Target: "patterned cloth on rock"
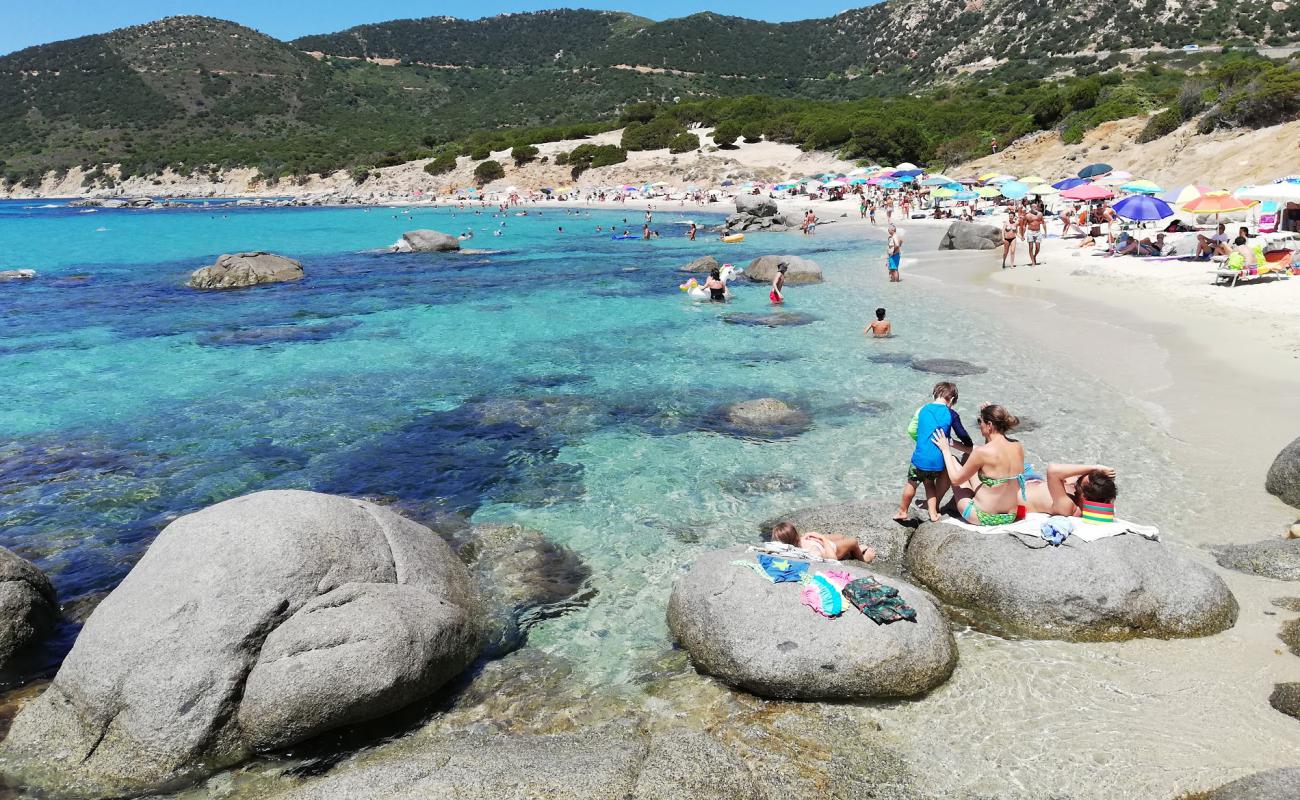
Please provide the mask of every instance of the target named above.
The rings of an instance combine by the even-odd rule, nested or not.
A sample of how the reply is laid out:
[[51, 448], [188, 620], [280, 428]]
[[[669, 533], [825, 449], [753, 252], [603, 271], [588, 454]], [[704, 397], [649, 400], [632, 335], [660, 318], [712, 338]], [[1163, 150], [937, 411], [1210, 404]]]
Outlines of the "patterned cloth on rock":
[[772, 583], [799, 582], [809, 570], [810, 564], [805, 561], [793, 561], [785, 558], [760, 553], [756, 555], [757, 563], [750, 561], [740, 560], [731, 562], [735, 565], [751, 569], [757, 574]]
[[841, 615], [846, 608], [841, 592], [854, 579], [850, 573], [839, 571], [827, 571], [812, 576], [804, 583], [805, 587], [801, 593], [802, 602], [820, 615], [830, 618], [835, 618]]
[[900, 620], [917, 621], [916, 611], [906, 604], [898, 594], [897, 589], [880, 583], [872, 577], [857, 578], [844, 587], [843, 595], [849, 602], [878, 624], [889, 624]]

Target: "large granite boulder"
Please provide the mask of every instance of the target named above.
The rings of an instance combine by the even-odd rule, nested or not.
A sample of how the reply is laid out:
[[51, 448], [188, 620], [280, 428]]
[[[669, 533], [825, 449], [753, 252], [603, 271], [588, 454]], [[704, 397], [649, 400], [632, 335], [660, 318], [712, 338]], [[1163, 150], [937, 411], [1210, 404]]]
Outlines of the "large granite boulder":
[[790, 522], [801, 532], [816, 532], [841, 535], [856, 539], [875, 550], [878, 556], [871, 566], [875, 570], [892, 574], [900, 573], [910, 530], [891, 518], [896, 511], [896, 504], [888, 501], [851, 502], [810, 507], [796, 510], [763, 522], [759, 528], [764, 540], [770, 540], [772, 528], [779, 522]]
[[461, 249], [461, 242], [456, 236], [428, 229], [422, 229], [404, 233], [399, 241], [391, 248], [393, 252], [446, 252], [457, 251]]
[[760, 398], [754, 400], [742, 401], [723, 406], [716, 414], [720, 427], [725, 431], [739, 435], [767, 438], [777, 438], [793, 436], [811, 429], [812, 421], [807, 412], [774, 398]]
[[[879, 625], [851, 606], [837, 620], [824, 618], [801, 603], [798, 583], [773, 584], [732, 561], [755, 559], [755, 554], [742, 546], [702, 554], [690, 568], [676, 579], [669, 602], [668, 624], [677, 641], [687, 650], [696, 669], [760, 696], [784, 699], [854, 699], [878, 697], [909, 697], [924, 694], [949, 678], [957, 661], [957, 650], [946, 616], [925, 592], [895, 577], [885, 577], [882, 581], [898, 589], [900, 595], [917, 613], [917, 621]], [[863, 577], [875, 574], [865, 565], [845, 561], [837, 564], [814, 564], [813, 572], [835, 569]]]
[[1272, 464], [1267, 474], [1265, 485], [1266, 490], [1291, 506], [1300, 507], [1300, 438], [1297, 438], [1281, 451]]
[[1002, 246], [1001, 230], [997, 226], [959, 221], [954, 221], [941, 240], [939, 250], [988, 250]]
[[479, 604], [466, 569], [447, 544], [427, 529], [372, 503], [303, 491], [266, 491], [230, 500], [181, 518], [167, 526], [120, 585], [94, 610], [47, 692], [20, 712], [0, 750], [0, 762], [17, 780], [54, 795], [81, 797], [113, 796], [170, 788], [243, 760], [256, 751], [285, 747], [336, 727], [379, 717], [434, 692], [478, 657], [481, 639]]
[[264, 251], [221, 255], [214, 264], [197, 270], [192, 273], [187, 285], [196, 289], [223, 289], [242, 288], [256, 285], [301, 280], [304, 276], [304, 270], [298, 261]]
[[8, 550], [0, 546], [0, 669], [4, 668], [13, 656], [50, 629], [58, 617], [58, 604], [55, 591], [49, 580], [39, 568]]
[[794, 285], [823, 283], [823, 275], [820, 266], [811, 260], [789, 255], [766, 255], [753, 260], [743, 273], [751, 282], [764, 283], [771, 283], [777, 273], [777, 267], [782, 263], [787, 264], [786, 285]]
[[996, 633], [1035, 638], [1086, 641], [1117, 640], [1138, 637], [1171, 638], [1210, 635], [1230, 628], [1236, 622], [1238, 602], [1218, 575], [1166, 545], [1130, 534], [1087, 543], [1072, 536], [1059, 548], [1007, 534], [972, 533], [943, 523], [926, 524], [911, 535], [904, 559], [910, 574], [943, 601], [961, 609], [975, 625]]
[[1214, 554], [1220, 566], [1242, 572], [1280, 580], [1300, 581], [1300, 539], [1286, 539], [1278, 538], [1240, 545], [1226, 545], [1215, 548]]
[[1188, 795], [1189, 800], [1294, 800], [1300, 796], [1300, 767], [1289, 767], [1261, 772], [1250, 775], [1219, 787], [1208, 792]]
[[767, 218], [775, 217], [778, 213], [778, 208], [776, 202], [770, 198], [762, 195], [746, 194], [740, 194], [735, 197], [735, 205], [737, 214], [747, 214], [754, 217]]
[[1289, 682], [1275, 684], [1274, 689], [1269, 698], [1270, 705], [1277, 711], [1300, 720], [1300, 683]]
[[716, 269], [721, 270], [721, 263], [713, 256], [709, 255], [696, 259], [689, 263], [679, 267], [678, 271], [688, 273], [707, 274]]
[[491, 656], [501, 655], [522, 646], [526, 640], [528, 629], [540, 621], [558, 616], [585, 603], [595, 593], [586, 586], [591, 572], [574, 551], [551, 542], [539, 531], [517, 525], [476, 525], [463, 534], [464, 542], [457, 549], [458, 554], [467, 564], [484, 596], [485, 612], [485, 654]]

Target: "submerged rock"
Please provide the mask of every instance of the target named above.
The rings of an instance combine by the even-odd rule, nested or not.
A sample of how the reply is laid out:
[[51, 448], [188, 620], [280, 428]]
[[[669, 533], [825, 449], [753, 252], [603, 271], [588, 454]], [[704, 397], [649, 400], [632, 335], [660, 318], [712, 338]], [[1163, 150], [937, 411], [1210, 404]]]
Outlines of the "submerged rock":
[[456, 236], [428, 229], [422, 229], [404, 233], [401, 239], [391, 248], [391, 252], [446, 252], [457, 251], [461, 249], [461, 242]]
[[52, 628], [60, 613], [55, 591], [50, 581], [39, 568], [5, 548], [0, 547], [0, 669], [4, 668], [16, 654]]
[[[795, 584], [773, 584], [732, 561], [754, 559], [754, 553], [741, 546], [702, 554], [674, 583], [668, 609], [668, 624], [678, 642], [687, 650], [696, 669], [731, 685], [764, 697], [787, 699], [849, 699], [916, 696], [933, 689], [952, 675], [958, 652], [946, 617], [925, 592], [895, 577], [884, 578], [917, 613], [917, 621], [879, 625], [850, 605], [839, 619], [827, 620], [799, 602], [800, 587]], [[812, 567], [815, 573], [835, 568], [861, 578], [873, 574], [865, 564], [849, 562]]]
[[434, 533], [372, 503], [303, 491], [266, 491], [230, 500], [181, 518], [165, 528], [123, 582], [94, 610], [47, 692], [20, 713], [0, 749], [0, 758], [20, 781], [56, 795], [78, 797], [131, 794], [172, 787], [244, 760], [255, 751], [282, 748], [333, 728], [379, 717], [432, 693], [474, 661], [480, 650], [479, 606], [465, 567]]
[[988, 369], [965, 361], [953, 359], [911, 359], [910, 366], [917, 371], [948, 376], [967, 376], [987, 373]]
[[911, 536], [904, 556], [908, 572], [945, 602], [962, 609], [974, 623], [991, 632], [1031, 638], [1092, 642], [1140, 637], [1167, 638], [1206, 636], [1228, 629], [1237, 621], [1238, 602], [1218, 575], [1167, 546], [1135, 535], [1123, 535], [1086, 543], [1073, 536], [1058, 548], [1008, 535], [990, 535], [962, 530], [950, 525], [925, 523]]
[[1276, 579], [1293, 581], [1300, 580], [1300, 539], [1270, 539], [1243, 545], [1228, 545], [1216, 548], [1214, 552], [1216, 559], [1220, 566], [1238, 571]]
[[313, 342], [327, 340], [338, 334], [358, 327], [360, 323], [354, 320], [335, 320], [329, 322], [312, 325], [290, 325], [270, 326], [199, 334], [195, 339], [199, 344], [207, 346], [225, 346], [260, 345], [290, 342]]
[[594, 593], [585, 588], [591, 572], [574, 551], [551, 542], [539, 531], [517, 525], [477, 525], [468, 531], [467, 539], [458, 549], [458, 555], [467, 563], [487, 603], [484, 654], [491, 656], [501, 655], [522, 646], [532, 625], [584, 605]]
[[1256, 773], [1224, 785], [1205, 793], [1189, 795], [1189, 800], [1294, 800], [1300, 796], [1300, 767], [1289, 767]]
[[713, 256], [709, 255], [698, 258], [689, 263], [678, 268], [678, 272], [707, 274], [716, 269], [721, 269], [721, 263]]
[[795, 436], [812, 428], [812, 418], [804, 411], [775, 398], [761, 398], [732, 404], [722, 407], [711, 419], [721, 420], [717, 428], [727, 433], [765, 438], [779, 438]]
[[1266, 490], [1291, 506], [1300, 507], [1300, 436], [1280, 452], [1272, 464], [1267, 474], [1265, 485]]
[[723, 314], [721, 319], [728, 324], [761, 327], [778, 327], [807, 325], [820, 320], [816, 316], [802, 312], [784, 311], [774, 311], [765, 313], [749, 312], [735, 312]]
[[898, 574], [901, 570], [910, 530], [892, 519], [897, 506], [884, 500], [872, 502], [851, 502], [809, 507], [793, 511], [765, 521], [759, 526], [763, 540], [771, 540], [771, 529], [779, 522], [790, 522], [801, 532], [816, 532], [841, 535], [855, 539], [876, 550], [877, 558], [871, 565], [871, 569]]
[[771, 283], [777, 274], [778, 266], [783, 263], [787, 266], [786, 279], [787, 286], [822, 283], [824, 279], [821, 267], [813, 261], [792, 255], [768, 255], [753, 259], [742, 274], [752, 282], [763, 283]]
[[960, 221], [953, 221], [939, 243], [939, 250], [991, 250], [1002, 246], [1001, 230], [998, 226]]
[[298, 261], [264, 251], [221, 255], [214, 264], [194, 271], [187, 284], [190, 288], [203, 289], [222, 289], [241, 288], [264, 284], [301, 280], [304, 276], [304, 270]]
[[869, 356], [868, 361], [878, 364], [903, 365], [911, 365], [915, 358], [909, 354], [901, 353], [882, 353]]
[[795, 476], [779, 474], [743, 474], [720, 480], [719, 485], [723, 491], [733, 495], [742, 496], [758, 496], [786, 492], [796, 491], [805, 487], [805, 482], [800, 478]]

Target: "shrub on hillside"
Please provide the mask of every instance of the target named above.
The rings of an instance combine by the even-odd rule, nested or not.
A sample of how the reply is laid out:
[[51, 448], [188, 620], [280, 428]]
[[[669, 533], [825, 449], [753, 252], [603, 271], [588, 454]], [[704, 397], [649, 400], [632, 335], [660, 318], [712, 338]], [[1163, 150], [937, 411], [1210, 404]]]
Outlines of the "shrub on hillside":
[[622, 149], [630, 151], [663, 149], [668, 147], [673, 138], [686, 131], [680, 121], [672, 117], [660, 117], [645, 123], [631, 123], [624, 130], [621, 141]]
[[714, 130], [712, 136], [714, 143], [721, 148], [732, 148], [742, 132], [741, 126], [738, 123], [728, 120], [719, 123]]
[[668, 147], [670, 153], [684, 153], [693, 151], [699, 149], [700, 145], [700, 140], [697, 134], [690, 133], [680, 133], [671, 140]]
[[578, 178], [583, 172], [590, 168], [606, 166], [625, 162], [627, 158], [627, 151], [615, 145], [599, 145], [586, 144], [578, 146], [566, 156], [566, 163], [571, 166], [571, 174], [574, 179]]
[[500, 163], [492, 160], [486, 160], [476, 166], [474, 173], [475, 180], [479, 186], [505, 177], [504, 169]]
[[424, 170], [431, 175], [439, 175], [447, 173], [455, 169], [457, 163], [457, 159], [455, 154], [451, 152], [444, 152], [436, 157], [434, 160], [425, 165]]
[[533, 160], [537, 157], [539, 152], [537, 147], [530, 145], [519, 145], [512, 148], [510, 155], [516, 166], [520, 166]]
[[1177, 129], [1181, 125], [1182, 120], [1177, 110], [1173, 109], [1166, 109], [1151, 117], [1135, 141], [1140, 144], [1156, 140], [1165, 136]]

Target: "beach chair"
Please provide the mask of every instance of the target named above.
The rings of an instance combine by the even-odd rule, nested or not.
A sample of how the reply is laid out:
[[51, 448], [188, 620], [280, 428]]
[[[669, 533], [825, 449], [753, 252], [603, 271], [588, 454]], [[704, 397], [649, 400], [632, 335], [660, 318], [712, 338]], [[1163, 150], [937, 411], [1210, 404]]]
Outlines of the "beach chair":
[[1234, 287], [1244, 279], [1250, 281], [1268, 276], [1280, 279], [1289, 279], [1293, 271], [1291, 251], [1275, 251], [1265, 254], [1260, 246], [1255, 246], [1256, 265], [1248, 267], [1244, 265], [1244, 257], [1237, 253], [1228, 256], [1221, 266], [1211, 272], [1215, 277], [1214, 284]]

